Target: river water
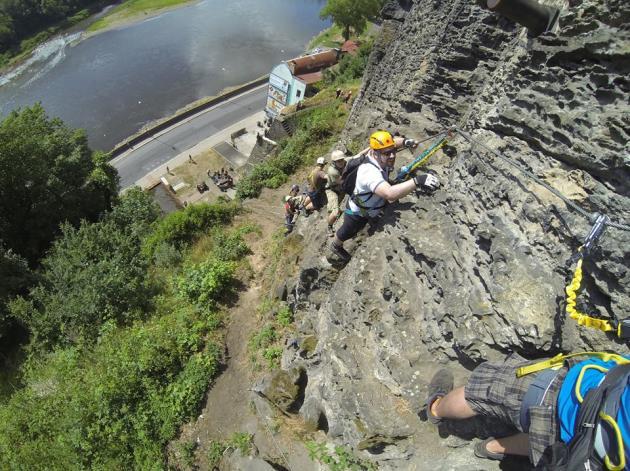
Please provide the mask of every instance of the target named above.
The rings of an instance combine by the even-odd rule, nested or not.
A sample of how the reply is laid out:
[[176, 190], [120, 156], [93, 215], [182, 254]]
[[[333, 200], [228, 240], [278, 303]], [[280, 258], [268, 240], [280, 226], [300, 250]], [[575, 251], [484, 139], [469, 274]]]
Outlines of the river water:
[[226, 87], [241, 84], [268, 73], [279, 62], [299, 55], [312, 37], [330, 24], [318, 18], [326, 0], [204, 0], [125, 27], [112, 30], [81, 40], [81, 33], [74, 33], [56, 39], [40, 47], [32, 59], [17, 71], [0, 79], [0, 114], [5, 116], [13, 109], [40, 101], [49, 115], [61, 117], [68, 125], [86, 129], [92, 148], [108, 150], [149, 122], [169, 115], [189, 103], [214, 94]]

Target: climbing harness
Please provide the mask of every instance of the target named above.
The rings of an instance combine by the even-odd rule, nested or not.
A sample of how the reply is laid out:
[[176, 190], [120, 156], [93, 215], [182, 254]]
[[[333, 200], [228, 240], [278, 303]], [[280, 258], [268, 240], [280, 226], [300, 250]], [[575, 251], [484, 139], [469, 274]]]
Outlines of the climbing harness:
[[607, 352], [575, 352], [577, 353], [565, 354], [559, 354], [549, 359], [545, 360], [521, 367], [516, 370], [516, 376], [520, 378], [520, 377], [548, 369], [553, 369], [561, 367], [566, 360], [580, 356], [588, 356], [600, 359], [605, 362], [613, 361], [618, 364], [630, 364], [630, 360], [621, 355]]
[[[586, 364], [582, 365], [572, 392], [580, 405], [573, 437], [568, 444], [558, 442], [552, 448], [550, 460], [542, 469], [565, 470], [570, 471], [574, 469], [601, 469], [602, 462], [593, 450], [597, 428], [606, 425], [610, 444], [616, 443], [615, 452], [618, 462], [614, 464], [607, 451], [602, 460], [607, 470], [622, 471], [626, 465], [624, 440], [619, 426], [616, 420], [622, 396], [630, 379], [630, 359], [617, 354], [604, 352], [579, 352], [571, 354], [560, 354], [550, 359], [518, 368], [516, 372], [517, 377], [535, 373], [545, 374], [547, 370], [556, 370], [562, 366], [569, 368], [576, 365], [564, 361], [581, 356], [601, 359], [604, 363], [613, 362], [615, 366], [609, 369], [597, 364]], [[595, 387], [589, 390], [584, 398], [581, 392], [582, 381], [587, 370], [596, 370], [604, 374], [604, 379]]]
[[615, 317], [609, 320], [593, 317], [578, 311], [576, 307], [576, 299], [579, 292], [582, 280], [583, 274], [582, 264], [584, 259], [595, 245], [603, 233], [609, 221], [608, 215], [597, 215], [596, 221], [586, 238], [583, 244], [572, 258], [576, 264], [572, 280], [570, 284], [566, 286], [566, 312], [570, 318], [574, 319], [579, 325], [600, 330], [604, 332], [614, 332], [618, 338], [625, 339], [630, 339], [630, 319], [626, 319], [620, 320]]
[[396, 184], [409, 179], [413, 172], [426, 162], [434, 154], [448, 142], [447, 139], [451, 137], [451, 131], [449, 130], [437, 134], [436, 136], [444, 136], [435, 143], [416, 157], [414, 159], [410, 164], [401, 167], [394, 181]]

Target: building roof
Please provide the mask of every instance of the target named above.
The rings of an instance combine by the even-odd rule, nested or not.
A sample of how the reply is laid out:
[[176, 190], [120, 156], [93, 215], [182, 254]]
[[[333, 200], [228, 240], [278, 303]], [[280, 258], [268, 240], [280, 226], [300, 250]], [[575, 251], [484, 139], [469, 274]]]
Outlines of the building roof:
[[322, 80], [323, 76], [323, 73], [321, 69], [320, 71], [318, 71], [296, 75], [295, 77], [303, 82], [307, 85], [318, 82], [318, 81]]
[[359, 47], [358, 43], [352, 40], [347, 40], [341, 47], [341, 52], [345, 52], [354, 55], [358, 49]]
[[304, 56], [288, 60], [287, 63], [292, 74], [297, 76], [298, 75], [320, 70], [331, 66], [337, 63], [339, 51], [335, 49], [331, 49], [331, 50]]

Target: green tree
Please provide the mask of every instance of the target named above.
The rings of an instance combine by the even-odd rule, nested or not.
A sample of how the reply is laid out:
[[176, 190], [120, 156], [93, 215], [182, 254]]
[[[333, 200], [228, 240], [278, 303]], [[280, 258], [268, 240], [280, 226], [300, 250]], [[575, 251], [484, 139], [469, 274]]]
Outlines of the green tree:
[[385, 0], [328, 0], [326, 4], [319, 14], [322, 19], [330, 19], [343, 29], [343, 36], [346, 41], [350, 38], [350, 29], [354, 30], [355, 34], [360, 34], [366, 29], [367, 21], [377, 18]]
[[32, 265], [36, 264], [59, 231], [60, 224], [67, 221], [76, 227], [82, 219], [95, 220], [109, 208], [117, 193], [118, 183], [117, 173], [108, 163], [104, 154], [93, 154], [88, 146], [85, 131], [67, 128], [61, 120], [48, 118], [40, 103], [32, 107], [12, 112], [0, 125], [0, 236], [7, 248], [22, 256]]
[[0, 344], [2, 344], [2, 339], [10, 328], [12, 324], [7, 305], [10, 300], [17, 295], [24, 294], [27, 289], [34, 280], [34, 276], [24, 259], [10, 250], [4, 248], [2, 241], [0, 241]]
[[34, 347], [94, 342], [100, 336], [103, 325], [109, 322], [117, 325], [126, 324], [143, 317], [149, 308], [153, 292], [147, 277], [148, 262], [141, 252], [142, 238], [158, 216], [158, 209], [149, 196], [135, 189], [123, 197], [120, 203], [99, 223], [84, 223], [77, 229], [67, 224], [62, 227], [63, 235], [54, 243], [50, 252], [42, 261], [41, 283], [31, 291], [28, 299], [20, 298], [10, 304], [11, 314], [22, 321], [31, 331]]

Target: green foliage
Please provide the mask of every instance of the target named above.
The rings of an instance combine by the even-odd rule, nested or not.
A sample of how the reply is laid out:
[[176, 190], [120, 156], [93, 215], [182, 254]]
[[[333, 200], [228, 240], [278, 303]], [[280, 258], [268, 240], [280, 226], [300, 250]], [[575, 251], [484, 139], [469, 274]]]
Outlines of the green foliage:
[[35, 281], [35, 275], [31, 271], [23, 258], [9, 250], [5, 249], [1, 240], [0, 243], [0, 342], [13, 323], [7, 304], [13, 298], [18, 295], [25, 294], [26, 289]]
[[224, 454], [231, 450], [238, 450], [242, 456], [247, 456], [251, 454], [252, 450], [252, 445], [253, 435], [245, 432], [235, 432], [227, 441], [211, 441], [207, 453], [208, 464], [211, 469], [217, 467]]
[[225, 452], [227, 448], [226, 444], [222, 442], [218, 441], [211, 441], [208, 449], [207, 456], [208, 464], [210, 469], [214, 469], [219, 463]]
[[235, 432], [231, 437], [228, 443], [228, 445], [232, 448], [239, 450], [242, 456], [246, 456], [250, 454], [252, 450], [252, 445], [253, 435], [245, 432]]
[[179, 295], [190, 302], [200, 306], [213, 306], [220, 298], [228, 295], [232, 292], [233, 286], [233, 276], [236, 266], [234, 262], [213, 259], [209, 259], [199, 264], [193, 264], [185, 267], [182, 275], [178, 278], [177, 287]]
[[260, 195], [262, 188], [277, 188], [288, 181], [288, 176], [296, 171], [300, 166], [314, 162], [316, 158], [326, 153], [345, 124], [346, 111], [345, 107], [338, 107], [337, 102], [324, 106], [304, 111], [296, 120], [296, 131], [293, 136], [281, 142], [277, 154], [269, 158], [264, 162], [256, 165], [252, 171], [237, 183], [237, 198], [254, 198]]
[[176, 435], [180, 423], [194, 416], [206, 390], [209, 380], [217, 371], [220, 353], [216, 345], [206, 339], [217, 323], [214, 317], [189, 307], [177, 307], [166, 301], [158, 308], [162, 314], [145, 323], [124, 329], [112, 327], [93, 350], [82, 350], [74, 347], [58, 350], [40, 359], [31, 358], [25, 369], [27, 386], [14, 394], [6, 405], [0, 406], [0, 469], [64, 469], [79, 468], [116, 469], [164, 469], [163, 446]]
[[95, 11], [108, 3], [101, 0], [76, 0], [72, 1], [58, 0], [46, 0], [42, 1], [28, 0], [0, 0], [0, 52], [11, 51], [11, 55], [18, 54], [23, 51], [28, 52], [57, 32], [87, 18], [91, 11]]
[[111, 212], [106, 215], [105, 219], [114, 223], [120, 229], [132, 234], [136, 237], [141, 238], [147, 236], [151, 229], [151, 224], [158, 220], [161, 214], [159, 206], [153, 199], [149, 193], [145, 192], [138, 187], [133, 187], [127, 190], [114, 207]]
[[230, 222], [240, 209], [237, 204], [220, 201], [213, 204], [206, 203], [190, 205], [182, 210], [171, 213], [157, 223], [153, 233], [146, 240], [144, 251], [148, 256], [153, 257], [158, 247], [165, 243], [180, 249], [188, 244], [212, 227], [224, 225]]
[[[11, 312], [31, 329], [33, 347], [16, 383], [19, 388], [0, 405], [0, 469], [165, 469], [164, 446], [177, 435], [181, 423], [196, 415], [209, 383], [218, 370], [223, 349], [217, 344], [222, 317], [211, 308], [217, 300], [233, 289], [235, 262], [249, 252], [242, 235], [256, 229], [247, 226], [223, 235], [218, 226], [229, 222], [238, 209], [236, 205], [221, 203], [187, 211], [182, 224], [158, 222], [158, 210], [150, 197], [137, 188], [126, 193], [113, 208], [96, 223], [83, 222], [78, 229], [64, 224], [62, 234], [42, 263], [41, 282], [26, 296], [10, 303]], [[159, 248], [170, 247], [183, 257], [179, 249], [213, 227], [212, 243], [201, 263], [186, 262], [180, 275], [169, 275], [171, 271], [151, 270], [151, 276], [157, 283], [147, 281], [150, 264], [145, 252], [148, 238]], [[9, 274], [26, 265], [8, 254], [6, 258]], [[185, 461], [191, 457], [188, 448], [181, 451]], [[245, 447], [244, 438], [233, 447]], [[180, 273], [179, 266], [174, 266], [173, 273]]]
[[185, 441], [187, 442], [180, 443], [178, 447], [180, 455], [184, 464], [189, 468], [194, 465], [194, 453], [197, 447], [197, 443], [194, 441]]
[[327, 3], [321, 11], [319, 16], [323, 19], [329, 18], [343, 30], [343, 36], [346, 41], [350, 38], [350, 30], [353, 29], [356, 35], [362, 33], [366, 28], [368, 21], [377, 18], [385, 2], [384, 0], [327, 0]]
[[268, 347], [275, 341], [277, 337], [275, 327], [271, 324], [266, 324], [259, 332], [253, 335], [249, 342], [250, 349], [257, 350], [263, 349]]
[[279, 367], [283, 349], [278, 346], [273, 346], [265, 349], [262, 354], [263, 358], [267, 361], [267, 365], [269, 369], [275, 369]]
[[331, 471], [344, 471], [348, 470], [357, 471], [374, 471], [379, 468], [373, 463], [356, 457], [350, 450], [345, 447], [339, 446], [334, 447], [334, 451], [331, 452], [325, 443], [321, 443], [310, 441], [305, 444], [309, 452], [309, 458], [312, 460], [317, 460], [319, 463], [327, 465]]
[[356, 54], [352, 55], [348, 54], [344, 55], [337, 66], [324, 70], [324, 79], [326, 84], [335, 87], [342, 86], [362, 77], [366, 66], [367, 66], [369, 56], [373, 46], [373, 42], [370, 38], [360, 46]]
[[78, 230], [65, 224], [62, 237], [54, 244], [50, 253], [43, 261], [42, 283], [30, 291], [30, 298], [16, 300], [11, 305], [12, 315], [21, 320], [31, 332], [34, 346], [51, 347], [56, 344], [67, 345], [84, 341], [91, 342], [96, 340], [104, 323], [111, 321], [118, 325], [127, 324], [134, 320], [142, 318], [150, 305], [152, 291], [146, 277], [148, 265], [140, 250], [140, 241], [136, 236], [118, 228], [113, 222], [106, 221], [95, 224], [84, 223]]
[[60, 119], [49, 119], [41, 105], [37, 104], [32, 107], [13, 112], [0, 123], [0, 225], [5, 246], [23, 257], [32, 265], [37, 263], [55, 236], [59, 234], [59, 224], [66, 221], [75, 226], [83, 219], [95, 220], [109, 208], [117, 193], [117, 174], [100, 153], [93, 155], [88, 146], [85, 131], [67, 128]]
[[286, 328], [292, 324], [294, 319], [293, 314], [288, 306], [283, 306], [277, 311], [276, 315], [276, 319], [279, 325]]
[[217, 231], [213, 234], [214, 252], [219, 260], [224, 261], [237, 261], [252, 253], [251, 251], [243, 239], [243, 235], [254, 230], [252, 227], [245, 227], [227, 234], [225, 231]]

